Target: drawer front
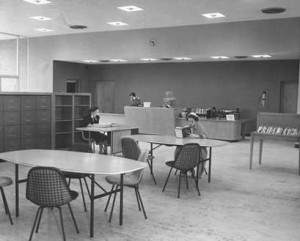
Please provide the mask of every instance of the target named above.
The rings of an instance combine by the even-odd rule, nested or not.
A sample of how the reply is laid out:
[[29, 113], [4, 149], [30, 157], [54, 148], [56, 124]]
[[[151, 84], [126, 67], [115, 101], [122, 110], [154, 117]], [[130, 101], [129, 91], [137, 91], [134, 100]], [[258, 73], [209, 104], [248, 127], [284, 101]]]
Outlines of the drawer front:
[[36, 142], [35, 138], [28, 138], [26, 139], [22, 139], [21, 142], [21, 149], [35, 149], [36, 147]]
[[20, 139], [21, 135], [20, 130], [20, 126], [5, 126], [4, 129], [4, 138], [5, 142], [9, 139]]
[[24, 124], [32, 124], [36, 122], [36, 115], [35, 111], [22, 111], [21, 116], [21, 123]]
[[13, 140], [6, 140], [4, 144], [4, 151], [10, 151], [19, 150], [20, 148], [20, 139], [17, 139]]
[[21, 138], [35, 138], [36, 134], [36, 130], [34, 125], [22, 125], [21, 134]]
[[0, 152], [3, 152], [3, 142], [4, 138], [3, 136], [4, 132], [3, 134], [3, 128], [4, 127], [0, 126]]
[[36, 148], [39, 149], [51, 149], [51, 140], [49, 136], [49, 138], [45, 137], [46, 138], [40, 138], [36, 143]]
[[37, 123], [42, 122], [51, 122], [51, 111], [49, 110], [38, 110], [36, 113], [36, 121]]
[[36, 109], [36, 96], [22, 96], [21, 99], [21, 104], [22, 110], [32, 110]]
[[5, 115], [2, 113], [5, 113], [0, 111], [0, 127], [3, 126], [3, 121], [4, 123], [3, 119], [3, 115]]
[[37, 97], [36, 102], [36, 108], [39, 109], [50, 109], [51, 107], [51, 96], [37, 96], [36, 99]]
[[3, 98], [4, 97], [0, 96], [0, 113], [3, 109]]
[[20, 125], [21, 121], [21, 117], [19, 116], [21, 116], [19, 111], [7, 111], [3, 112], [3, 124], [6, 125]]
[[21, 97], [19, 96], [3, 96], [3, 110], [7, 110], [5, 111], [12, 110], [20, 110]]

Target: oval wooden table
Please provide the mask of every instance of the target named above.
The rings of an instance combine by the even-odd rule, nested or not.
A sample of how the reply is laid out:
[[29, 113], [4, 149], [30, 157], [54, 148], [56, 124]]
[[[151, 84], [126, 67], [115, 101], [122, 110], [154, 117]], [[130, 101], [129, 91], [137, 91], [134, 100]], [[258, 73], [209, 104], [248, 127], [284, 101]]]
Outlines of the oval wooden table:
[[113, 192], [120, 192], [120, 205], [119, 222], [121, 226], [123, 222], [123, 174], [143, 169], [147, 166], [147, 164], [121, 157], [88, 153], [58, 150], [46, 150], [30, 149], [28, 150], [22, 150], [0, 153], [0, 159], [10, 162], [15, 164], [15, 176], [16, 208], [16, 216], [19, 216], [19, 183], [27, 181], [25, 180], [19, 180], [19, 165], [30, 167], [39, 166], [50, 166], [55, 167], [64, 171], [82, 173], [86, 173], [91, 175], [91, 187], [90, 230], [90, 237], [93, 237], [94, 233], [94, 200], [109, 195], [111, 192], [106, 191], [100, 195], [95, 195], [95, 175], [120, 175], [121, 182], [120, 188]]

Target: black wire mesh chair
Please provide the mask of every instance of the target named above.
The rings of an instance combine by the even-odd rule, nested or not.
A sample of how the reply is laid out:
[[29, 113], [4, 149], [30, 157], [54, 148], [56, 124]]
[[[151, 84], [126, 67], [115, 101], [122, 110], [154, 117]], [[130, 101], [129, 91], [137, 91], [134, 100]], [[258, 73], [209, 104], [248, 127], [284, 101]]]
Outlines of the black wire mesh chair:
[[70, 190], [65, 178], [63, 174], [59, 169], [52, 167], [35, 167], [30, 169], [27, 176], [26, 197], [29, 200], [40, 207], [37, 210], [32, 229], [30, 235], [29, 241], [31, 241], [33, 235], [34, 229], [37, 234], [39, 227], [42, 215], [44, 208], [51, 208], [55, 207], [59, 209], [63, 239], [64, 241], [66, 240], [61, 209], [61, 206], [67, 204], [69, 208], [74, 224], [77, 234], [79, 232], [70, 203], [73, 200], [77, 198], [78, 194], [77, 192]]
[[[88, 177], [91, 175], [82, 173], [66, 172], [65, 171], [63, 172], [64, 176], [68, 179], [68, 184], [70, 187], [70, 183], [72, 179], [76, 179], [79, 180], [79, 181], [83, 203], [85, 212], [87, 212], [87, 210], [84, 192], [83, 190], [82, 179], [84, 182], [89, 195], [90, 197], [90, 192], [86, 179]], [[92, 147], [88, 144], [90, 143], [74, 143], [69, 149], [69, 151], [86, 152], [91, 153], [93, 152]]]
[[193, 177], [198, 194], [199, 195], [200, 195], [199, 186], [198, 188], [199, 170], [199, 164], [201, 160], [201, 146], [196, 143], [189, 143], [184, 145], [179, 149], [175, 155], [175, 160], [166, 162], [167, 166], [171, 167], [162, 191], [164, 191], [168, 182], [171, 173], [173, 169], [180, 171], [179, 175], [178, 194], [178, 198], [181, 198], [180, 197], [181, 178], [183, 174], [186, 178], [186, 186], [188, 190], [188, 181], [187, 174], [189, 171], [193, 171], [196, 166], [197, 168], [196, 175]]
[[6, 197], [4, 192], [3, 187], [11, 185], [13, 182], [11, 178], [3, 176], [0, 176], [0, 188], [3, 201], [5, 212], [7, 214], [8, 214], [10, 221], [11, 224], [13, 224], [13, 223], [11, 215], [7, 202]]
[[[133, 159], [134, 160], [138, 160], [140, 153], [141, 155], [141, 150], [138, 143], [134, 138], [130, 137], [124, 137], [121, 139], [122, 153], [125, 158]], [[150, 171], [151, 174], [155, 184], [156, 184], [156, 181], [152, 170], [153, 162], [152, 162], [154, 157], [148, 154], [147, 161]]]
[[[142, 207], [142, 209], [145, 219], [147, 219], [147, 216], [145, 210], [139, 190], [139, 185], [142, 179], [143, 175], [143, 168], [142, 170], [138, 170], [130, 173], [125, 174], [123, 180], [123, 186], [125, 186], [130, 187], [135, 189], [135, 192], [139, 210], [140, 212]], [[106, 181], [111, 184], [112, 184], [112, 187], [111, 192], [118, 189], [120, 185], [120, 175], [111, 175], [106, 177]], [[142, 151], [137, 160], [138, 161], [142, 162], [146, 162], [148, 157], [148, 151]], [[113, 201], [110, 214], [109, 222], [111, 222], [112, 217], [116, 198], [117, 192], [114, 193]], [[112, 193], [111, 193], [109, 197], [105, 208], [105, 212], [106, 212], [111, 199]]]

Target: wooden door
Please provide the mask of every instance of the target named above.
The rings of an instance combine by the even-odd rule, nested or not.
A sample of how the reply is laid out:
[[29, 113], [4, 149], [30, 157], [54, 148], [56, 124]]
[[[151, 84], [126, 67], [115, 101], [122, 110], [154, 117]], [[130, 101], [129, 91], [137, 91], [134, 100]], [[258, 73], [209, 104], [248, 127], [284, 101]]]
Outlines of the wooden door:
[[283, 81], [281, 82], [280, 91], [280, 112], [283, 113], [297, 113], [297, 109], [298, 91], [298, 82], [296, 81]]
[[96, 104], [99, 108], [100, 112], [107, 113], [114, 113], [114, 92], [115, 82], [113, 81], [97, 81], [96, 84], [96, 91], [95, 95], [96, 99]]

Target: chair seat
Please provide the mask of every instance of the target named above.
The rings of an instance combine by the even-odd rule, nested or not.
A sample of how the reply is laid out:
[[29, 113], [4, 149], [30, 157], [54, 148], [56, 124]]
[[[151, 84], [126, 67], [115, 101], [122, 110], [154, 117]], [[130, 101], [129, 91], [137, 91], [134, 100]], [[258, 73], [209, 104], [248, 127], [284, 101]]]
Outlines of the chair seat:
[[[129, 173], [123, 176], [123, 185], [126, 186], [134, 186], [138, 185], [140, 180], [134, 175], [133, 175], [130, 173]], [[111, 184], [120, 185], [120, 175], [111, 175], [106, 177], [106, 181]]]
[[77, 173], [64, 171], [63, 173], [66, 178], [77, 179], [79, 179], [84, 178], [89, 176], [89, 174], [81, 173]]
[[0, 176], [0, 186], [2, 187], [11, 185], [13, 183], [12, 179], [8, 177]]
[[79, 195], [78, 192], [74, 191], [75, 190], [70, 190], [70, 193], [72, 200], [75, 200], [78, 196]]

